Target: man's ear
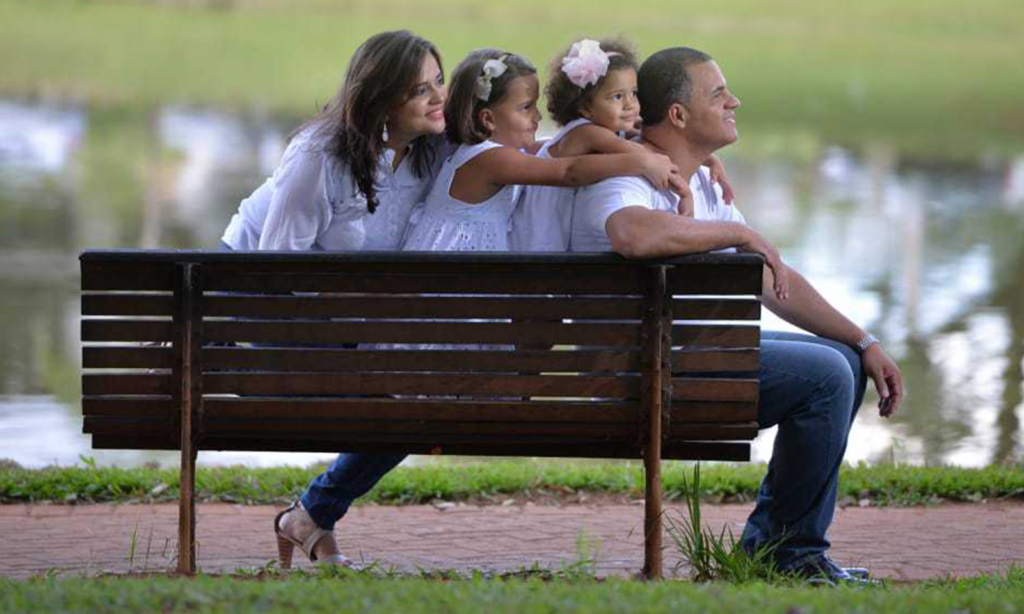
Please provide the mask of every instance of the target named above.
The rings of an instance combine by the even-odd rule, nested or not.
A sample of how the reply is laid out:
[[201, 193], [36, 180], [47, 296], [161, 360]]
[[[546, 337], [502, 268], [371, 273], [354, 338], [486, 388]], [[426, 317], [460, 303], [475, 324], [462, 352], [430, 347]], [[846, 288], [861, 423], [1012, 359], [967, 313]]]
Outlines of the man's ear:
[[689, 112], [687, 108], [680, 103], [674, 103], [669, 107], [667, 117], [672, 125], [679, 128], [683, 129], [687, 128]]
[[493, 132], [496, 127], [494, 115], [493, 111], [489, 108], [483, 108], [478, 113], [478, 117], [481, 123], [489, 132]]

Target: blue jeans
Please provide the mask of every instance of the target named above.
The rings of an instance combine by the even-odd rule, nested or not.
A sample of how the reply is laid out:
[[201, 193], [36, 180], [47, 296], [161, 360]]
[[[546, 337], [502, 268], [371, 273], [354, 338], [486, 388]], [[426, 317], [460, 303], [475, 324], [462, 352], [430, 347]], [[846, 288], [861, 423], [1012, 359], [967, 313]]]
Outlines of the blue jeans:
[[353, 501], [367, 492], [389, 471], [401, 463], [407, 455], [403, 454], [361, 453], [343, 453], [338, 456], [327, 470], [315, 478], [301, 497], [302, 504], [317, 525], [324, 530], [333, 530], [336, 522], [345, 515]]
[[830, 546], [826, 533], [832, 521], [837, 495], [839, 469], [844, 455], [851, 426], [864, 395], [866, 382], [858, 353], [844, 344], [809, 335], [765, 331], [762, 335], [760, 362], [760, 395], [758, 419], [761, 428], [779, 427], [767, 473], [760, 486], [755, 508], [748, 518], [740, 543], [749, 551], [765, 543], [778, 542], [774, 557], [781, 569], [792, 567], [805, 558], [823, 554]]

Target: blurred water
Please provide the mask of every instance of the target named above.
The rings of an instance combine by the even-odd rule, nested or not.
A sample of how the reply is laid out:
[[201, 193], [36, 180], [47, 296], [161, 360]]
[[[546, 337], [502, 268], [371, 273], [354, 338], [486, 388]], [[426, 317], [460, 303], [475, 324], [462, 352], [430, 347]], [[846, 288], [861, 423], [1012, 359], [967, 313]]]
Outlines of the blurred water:
[[[834, 305], [880, 337], [902, 366], [910, 394], [900, 414], [891, 420], [879, 419], [871, 392], [851, 435], [847, 461], [977, 465], [1024, 459], [1021, 432], [1024, 347], [1024, 157], [958, 160], [900, 158], [893, 143], [870, 143], [853, 148], [818, 141], [811, 135], [745, 129], [740, 143], [722, 152], [745, 214]], [[80, 455], [95, 456], [102, 464], [177, 463], [175, 453], [92, 452], [88, 436], [80, 434], [77, 253], [82, 249], [109, 247], [214, 247], [236, 204], [271, 172], [297, 119], [239, 115], [176, 107], [129, 113], [0, 101], [0, 370], [0, 455], [27, 466], [76, 463]], [[203, 463], [305, 464], [331, 455], [202, 453]], [[774, 435], [769, 430], [755, 442], [755, 459], [768, 458]], [[788, 328], [769, 314], [765, 326]]]

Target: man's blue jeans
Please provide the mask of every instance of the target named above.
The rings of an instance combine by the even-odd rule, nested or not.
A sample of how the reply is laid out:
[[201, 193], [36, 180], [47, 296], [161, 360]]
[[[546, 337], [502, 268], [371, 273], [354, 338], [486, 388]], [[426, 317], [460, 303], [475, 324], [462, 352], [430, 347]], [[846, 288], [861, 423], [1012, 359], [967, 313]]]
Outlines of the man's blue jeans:
[[[836, 498], [839, 467], [844, 454], [850, 426], [863, 397], [865, 382], [859, 357], [853, 349], [833, 341], [807, 335], [764, 331], [761, 344], [759, 425], [763, 428], [779, 425], [779, 430], [767, 474], [760, 488], [756, 507], [749, 518], [742, 537], [743, 546], [751, 548], [771, 540], [784, 540], [775, 552], [780, 567], [790, 566], [806, 556], [824, 552], [829, 546], [825, 534], [832, 520]], [[350, 453], [340, 455], [325, 472], [313, 480], [302, 497], [302, 503], [318, 526], [330, 531], [355, 499], [369, 491], [383, 476], [406, 457], [401, 454]]]
[[767, 473], [760, 487], [755, 508], [748, 519], [740, 542], [748, 551], [767, 543], [778, 543], [774, 558], [781, 568], [792, 567], [805, 558], [824, 553], [830, 546], [826, 533], [832, 521], [837, 495], [839, 469], [844, 455], [851, 426], [864, 395], [866, 380], [857, 351], [843, 344], [810, 335], [764, 331], [762, 335], [759, 375], [760, 379], [759, 426], [764, 429], [779, 425]]

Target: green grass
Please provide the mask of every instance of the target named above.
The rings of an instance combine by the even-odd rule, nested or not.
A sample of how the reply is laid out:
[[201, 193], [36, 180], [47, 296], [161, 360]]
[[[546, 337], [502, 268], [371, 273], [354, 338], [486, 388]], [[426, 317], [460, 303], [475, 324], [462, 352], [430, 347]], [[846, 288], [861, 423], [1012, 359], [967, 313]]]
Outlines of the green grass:
[[667, 46], [687, 44], [707, 50], [718, 59], [743, 104], [741, 126], [750, 135], [773, 139], [780, 133], [798, 133], [814, 139], [888, 145], [935, 155], [1020, 151], [1024, 144], [1024, 73], [1018, 65], [1024, 54], [1024, 4], [1016, 0], [946, 0], [778, 1], [738, 0], [726, 3], [633, 1], [626, 7], [598, 5], [582, 0], [523, 0], [513, 3], [479, 3], [474, 0], [264, 0], [152, 1], [0, 0], [0, 94], [86, 102], [94, 105], [150, 107], [168, 103], [196, 104], [306, 116], [331, 96], [355, 47], [371, 33], [407, 26], [439, 44], [449, 69], [473, 47], [505, 47], [531, 58], [543, 71], [552, 56], [577, 37], [624, 33], [637, 43], [642, 56]]
[[822, 613], [909, 612], [947, 613], [962, 612], [1007, 614], [1024, 610], [1024, 572], [1015, 568], [1001, 575], [960, 582], [931, 583], [912, 587], [891, 587], [867, 590], [810, 588], [753, 584], [738, 586], [673, 582], [646, 583], [622, 580], [596, 581], [583, 579], [575, 581], [507, 580], [477, 578], [462, 580], [377, 577], [370, 574], [296, 574], [286, 579], [250, 579], [200, 576], [194, 579], [138, 578], [65, 579], [46, 577], [22, 583], [0, 579], [0, 610], [8, 614], [62, 612], [265, 612], [397, 613], [442, 612], [454, 614], [479, 612], [524, 614], [629, 612], [800, 614]]
[[[501, 461], [467, 464], [434, 463], [397, 469], [386, 476], [362, 501], [393, 505], [425, 503], [436, 499], [455, 501], [475, 499], [501, 501], [509, 497], [533, 498], [578, 496], [582, 492], [642, 497], [643, 476], [641, 463], [585, 463], [554, 461]], [[1024, 498], [1024, 470], [1011, 466], [972, 469], [945, 467], [865, 466], [843, 467], [839, 497], [849, 503], [867, 498], [876, 505], [906, 505], [927, 504], [941, 500], [968, 501], [1006, 497]], [[139, 500], [168, 501], [178, 497], [178, 474], [177, 469], [96, 467], [90, 461], [84, 466], [29, 469], [0, 464], [0, 503], [48, 501], [65, 502], [109, 502]], [[201, 500], [258, 504], [294, 500], [322, 467], [281, 467], [253, 469], [240, 467], [198, 468], [197, 491]], [[704, 464], [700, 488], [705, 500], [716, 502], [752, 500], [765, 470], [765, 465]], [[669, 462], [663, 465], [663, 485], [667, 499], [684, 499], [690, 463]]]

